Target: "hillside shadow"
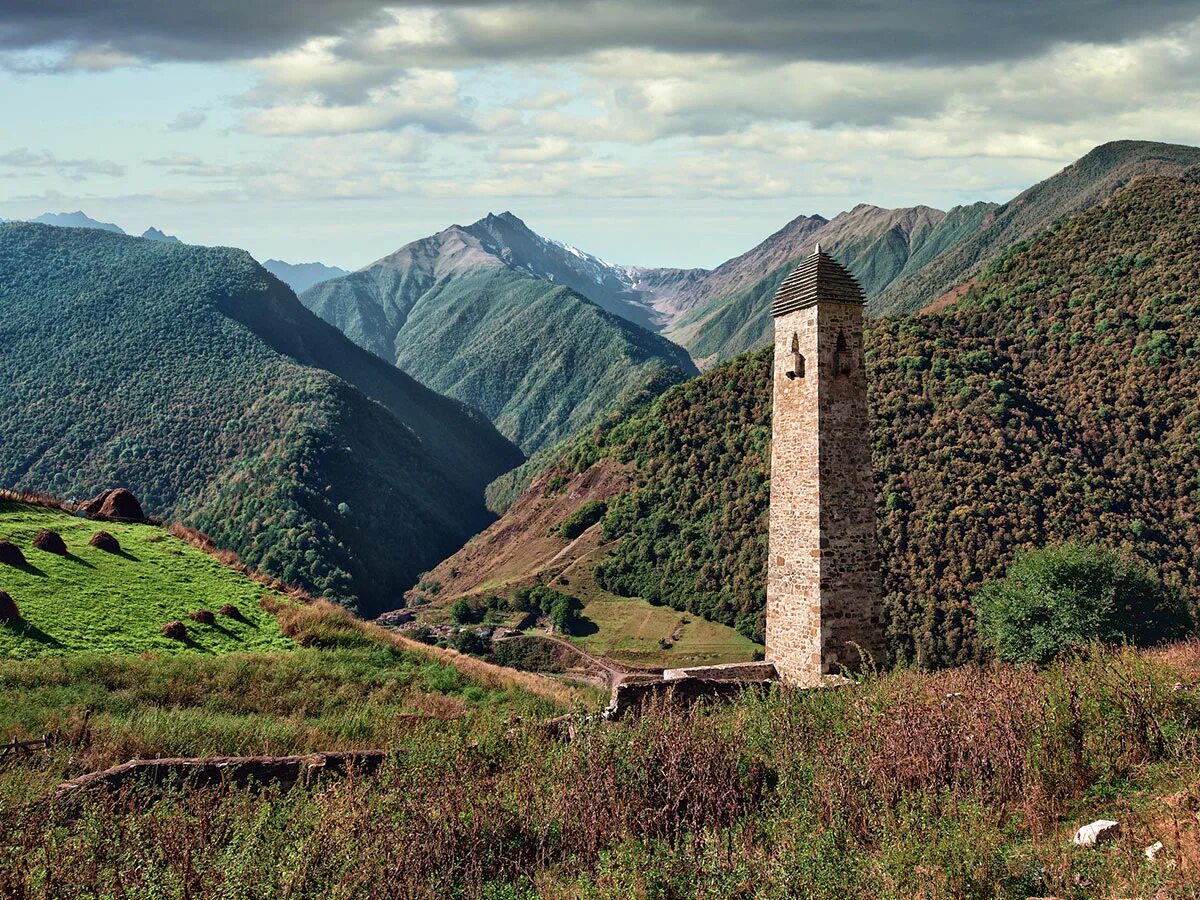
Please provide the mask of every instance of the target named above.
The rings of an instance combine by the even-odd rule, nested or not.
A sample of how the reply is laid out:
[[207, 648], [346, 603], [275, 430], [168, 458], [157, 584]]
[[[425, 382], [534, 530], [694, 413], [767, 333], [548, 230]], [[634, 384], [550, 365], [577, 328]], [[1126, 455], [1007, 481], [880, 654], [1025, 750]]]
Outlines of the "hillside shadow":
[[27, 561], [24, 564], [10, 565], [10, 567], [29, 575], [37, 577], [47, 577], [47, 573]]
[[123, 549], [111, 550], [105, 550], [101, 548], [96, 548], [101, 552], [111, 556], [118, 557], [133, 562], [141, 562], [141, 559]]
[[578, 615], [571, 624], [570, 636], [575, 637], [586, 637], [598, 633], [600, 629], [598, 624], [586, 616]]
[[72, 553], [69, 552], [64, 554], [64, 558], [90, 569], [95, 570], [96, 566], [84, 559]]
[[23, 620], [17, 622], [0, 626], [0, 628], [7, 630], [16, 636], [37, 642], [51, 648], [60, 648], [64, 646], [61, 641], [46, 633], [36, 626]]

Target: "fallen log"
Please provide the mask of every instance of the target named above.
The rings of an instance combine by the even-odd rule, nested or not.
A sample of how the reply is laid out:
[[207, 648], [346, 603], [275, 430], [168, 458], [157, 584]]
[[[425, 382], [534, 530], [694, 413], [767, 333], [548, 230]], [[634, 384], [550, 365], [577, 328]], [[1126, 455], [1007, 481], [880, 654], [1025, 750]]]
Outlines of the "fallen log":
[[206, 787], [226, 785], [240, 786], [277, 784], [285, 790], [297, 784], [310, 787], [321, 776], [343, 776], [351, 773], [371, 774], [378, 770], [389, 753], [384, 750], [321, 752], [303, 755], [197, 758], [166, 758], [130, 761], [104, 770], [86, 774], [59, 784], [54, 796], [54, 800], [65, 800], [95, 790], [114, 792], [128, 785]]

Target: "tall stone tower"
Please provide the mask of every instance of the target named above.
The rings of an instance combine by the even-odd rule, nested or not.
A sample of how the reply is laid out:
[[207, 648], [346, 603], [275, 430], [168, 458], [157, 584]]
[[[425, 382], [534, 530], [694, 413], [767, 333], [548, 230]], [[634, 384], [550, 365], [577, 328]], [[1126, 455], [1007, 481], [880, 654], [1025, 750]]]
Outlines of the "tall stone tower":
[[882, 663], [883, 641], [876, 533], [875, 498], [871, 464], [863, 342], [864, 294], [854, 278], [818, 245], [815, 253], [803, 261], [782, 283], [771, 306], [774, 321], [773, 426], [766, 634], [766, 657], [786, 680], [805, 685], [818, 684], [822, 676], [858, 668], [863, 653]]

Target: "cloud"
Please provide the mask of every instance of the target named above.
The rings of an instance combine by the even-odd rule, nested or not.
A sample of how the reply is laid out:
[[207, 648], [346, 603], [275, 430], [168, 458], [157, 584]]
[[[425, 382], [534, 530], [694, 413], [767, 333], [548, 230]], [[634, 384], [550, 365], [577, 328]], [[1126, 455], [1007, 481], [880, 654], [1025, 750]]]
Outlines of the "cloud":
[[0, 166], [24, 170], [31, 170], [54, 173], [75, 180], [83, 180], [89, 176], [97, 175], [108, 176], [119, 176], [125, 174], [125, 168], [115, 162], [93, 159], [62, 159], [48, 151], [33, 151], [23, 147], [0, 154]]
[[177, 132], [185, 132], [197, 129], [207, 122], [208, 113], [201, 109], [194, 109], [180, 112], [166, 127], [168, 131]]
[[362, 59], [393, 53], [392, 61], [408, 65], [456, 65], [524, 59], [568, 59], [604, 49], [637, 48], [675, 53], [703, 53], [852, 62], [957, 62], [1028, 58], [1062, 42], [1111, 43], [1163, 30], [1195, 16], [1195, 0], [1148, 0], [1135, 4], [1109, 0], [1008, 0], [1002, 4], [987, 0], [852, 0], [798, 3], [793, 0], [655, 0], [654, 4], [635, 0], [519, 0], [510, 3], [485, 0], [387, 0], [292, 0], [286, 3], [252, 3], [241, 0], [165, 3], [160, 0], [124, 0], [118, 16], [110, 5], [82, 0], [5, 0], [0, 35], [0, 48], [67, 47], [86, 54], [105, 53], [146, 60], [222, 60], [254, 58], [294, 47], [312, 38], [344, 37]]
[[546, 137], [533, 142], [528, 142], [518, 145], [502, 147], [497, 150], [496, 157], [500, 162], [517, 163], [541, 163], [579, 158], [580, 153], [570, 142], [562, 138]]

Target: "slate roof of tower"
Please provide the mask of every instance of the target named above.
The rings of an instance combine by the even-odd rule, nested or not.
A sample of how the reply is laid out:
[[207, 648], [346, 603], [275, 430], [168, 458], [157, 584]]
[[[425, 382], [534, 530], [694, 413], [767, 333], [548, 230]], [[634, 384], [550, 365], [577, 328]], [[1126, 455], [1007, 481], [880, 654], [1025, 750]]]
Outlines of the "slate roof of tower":
[[846, 303], [865, 303], [865, 297], [863, 291], [851, 274], [832, 257], [817, 248], [816, 252], [804, 260], [784, 279], [774, 298], [771, 309], [772, 316], [778, 316], [808, 307], [819, 301], [826, 301]]

